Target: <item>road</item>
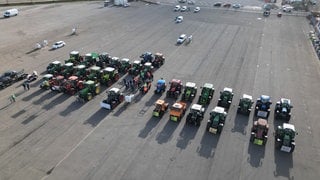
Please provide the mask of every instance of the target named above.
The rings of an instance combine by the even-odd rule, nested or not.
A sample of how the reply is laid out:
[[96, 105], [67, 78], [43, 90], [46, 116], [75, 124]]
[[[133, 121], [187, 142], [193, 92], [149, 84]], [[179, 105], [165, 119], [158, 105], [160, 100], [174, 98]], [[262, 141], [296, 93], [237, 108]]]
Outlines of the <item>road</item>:
[[[0, 179], [167, 179], [259, 179], [263, 180], [276, 179], [300, 179], [317, 180], [320, 174], [319, 139], [320, 135], [318, 119], [320, 76], [319, 61], [315, 55], [307, 35], [311, 29], [305, 17], [285, 16], [278, 18], [274, 15], [264, 19], [261, 13], [252, 13], [204, 8], [197, 15], [191, 12], [183, 13], [184, 21], [180, 24], [175, 24], [173, 20], [179, 13], [174, 13], [169, 5], [148, 5], [138, 2], [132, 3], [130, 8], [104, 7], [99, 2], [82, 3], [42, 5], [21, 7], [20, 15], [9, 19], [0, 19], [2, 30], [0, 34], [1, 72], [10, 69], [24, 69], [28, 72], [35, 70], [42, 74], [48, 63], [57, 60], [64, 61], [72, 50], [79, 50], [81, 54], [92, 52], [108, 52], [113, 56], [126, 57], [131, 60], [138, 59], [140, 54], [146, 51], [161, 52], [166, 56], [166, 64], [155, 72], [155, 80], [162, 77], [168, 81], [174, 78], [197, 83], [198, 89], [206, 82], [213, 83], [216, 91], [213, 100], [207, 109], [204, 120], [199, 128], [185, 125], [185, 118], [179, 124], [169, 121], [168, 113], [161, 119], [152, 118], [153, 103], [159, 98], [164, 98], [150, 92], [129, 105], [122, 104], [112, 111], [101, 109], [98, 103], [107, 95], [103, 92], [87, 103], [76, 102], [76, 97], [38, 89], [40, 80], [33, 83], [30, 91], [26, 91], [17, 83], [1, 91], [0, 116]], [[250, 130], [253, 120], [253, 114], [247, 117], [236, 114], [236, 107], [243, 92], [251, 95], [255, 98], [262, 94], [270, 95], [274, 104], [281, 97], [291, 98], [294, 107], [291, 120], [298, 132], [295, 152], [291, 155], [274, 150], [273, 129], [281, 123], [273, 120], [273, 111], [269, 117], [270, 128], [268, 142], [264, 148], [249, 144]], [[205, 126], [211, 110], [216, 106], [219, 93], [225, 86], [233, 88], [235, 95], [222, 134], [218, 136], [206, 133]], [[66, 41], [66, 47], [52, 51], [47, 47], [33, 52], [34, 43], [47, 39], [50, 45], [60, 39]], [[193, 34], [192, 44], [176, 46], [175, 41], [181, 33]], [[12, 93], [17, 93], [17, 102], [10, 104], [7, 98]], [[70, 36], [71, 31], [74, 26], [78, 27], [78, 35]], [[115, 87], [124, 88], [118, 82]], [[174, 99], [166, 99], [172, 104]]]

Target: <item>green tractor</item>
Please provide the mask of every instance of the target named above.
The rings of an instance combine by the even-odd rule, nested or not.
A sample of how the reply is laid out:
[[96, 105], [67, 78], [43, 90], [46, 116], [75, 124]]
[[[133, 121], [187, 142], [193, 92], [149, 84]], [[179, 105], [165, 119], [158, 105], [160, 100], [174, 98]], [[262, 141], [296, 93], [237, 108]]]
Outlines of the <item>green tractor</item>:
[[84, 87], [81, 91], [80, 89], [79, 96], [79, 98], [80, 100], [85, 102], [86, 101], [90, 101], [92, 98], [100, 93], [100, 85], [99, 83], [95, 83], [94, 81], [89, 80], [84, 82]]
[[240, 99], [238, 107], [237, 112], [242, 114], [249, 115], [252, 109], [253, 101], [252, 96], [245, 94], [244, 93], [241, 99]]
[[121, 63], [119, 57], [112, 57], [110, 62], [108, 66], [111, 67], [112, 67], [118, 70], [121, 66]]
[[51, 74], [45, 74], [43, 77], [43, 81], [41, 82], [40, 87], [42, 89], [49, 90], [50, 88], [50, 82], [53, 78], [53, 75]]
[[215, 88], [214, 90], [213, 84], [207, 83], [206, 82], [202, 88], [201, 95], [199, 97], [198, 104], [204, 105], [208, 105], [212, 99], [214, 94]]
[[78, 65], [80, 62], [80, 58], [79, 51], [72, 51], [71, 53], [70, 51], [69, 58], [68, 60], [65, 60], [65, 64], [69, 63], [73, 63], [74, 65]]
[[227, 113], [223, 107], [218, 107], [217, 105], [210, 113], [210, 119], [208, 120], [206, 130], [210, 132], [210, 133], [217, 134], [221, 134], [222, 130], [224, 126], [227, 114]]
[[77, 65], [75, 68], [75, 74], [78, 78], [79, 76], [79, 79], [85, 79], [85, 78], [87, 74], [86, 66], [82, 64], [81, 65]]
[[278, 126], [275, 133], [275, 147], [280, 150], [286, 152], [291, 153], [294, 151], [295, 147], [295, 135], [297, 135], [296, 131], [295, 130], [295, 126], [291, 124], [285, 123], [284, 122], [282, 126]]
[[62, 65], [60, 61], [54, 61], [50, 63], [47, 67], [47, 73], [50, 74], [56, 75], [60, 73], [62, 69]]
[[84, 57], [83, 59], [85, 59], [80, 63], [86, 66], [87, 67], [89, 67], [95, 64], [96, 64], [97, 60], [97, 58], [100, 56], [96, 53], [87, 53]]
[[139, 75], [139, 74], [142, 69], [142, 67], [141, 60], [135, 60], [133, 63], [132, 67], [129, 69], [129, 74], [132, 75], [136, 76]]
[[91, 74], [87, 75], [87, 80], [91, 80], [97, 83], [99, 80], [100, 82], [101, 74], [101, 68], [98, 66], [93, 66], [89, 68], [90, 73]]
[[187, 101], [192, 102], [195, 97], [197, 93], [197, 90], [196, 83], [191, 82], [187, 82], [185, 86], [184, 93], [183, 92], [182, 99], [183, 101]]
[[110, 67], [106, 67], [106, 68], [102, 70], [101, 78], [100, 82], [102, 82], [100, 83], [109, 87], [110, 86], [115, 82], [119, 80], [120, 76], [119, 75], [118, 70], [114, 69], [116, 68]]
[[62, 75], [67, 79], [69, 77], [74, 73], [74, 68], [73, 63], [70, 62], [63, 65], [63, 70], [61, 74]]
[[123, 74], [127, 73], [130, 68], [131, 68], [131, 64], [129, 59], [127, 58], [122, 58], [120, 62], [119, 72]]
[[230, 106], [233, 98], [233, 94], [234, 96], [232, 89], [227, 87], [225, 87], [221, 93], [220, 91], [220, 96], [218, 102], [218, 106], [225, 107], [223, 108], [229, 109]]
[[110, 53], [104, 52], [99, 55], [99, 59], [96, 63], [96, 65], [102, 68], [108, 67], [106, 66], [110, 63], [111, 59], [111, 56], [108, 54]]

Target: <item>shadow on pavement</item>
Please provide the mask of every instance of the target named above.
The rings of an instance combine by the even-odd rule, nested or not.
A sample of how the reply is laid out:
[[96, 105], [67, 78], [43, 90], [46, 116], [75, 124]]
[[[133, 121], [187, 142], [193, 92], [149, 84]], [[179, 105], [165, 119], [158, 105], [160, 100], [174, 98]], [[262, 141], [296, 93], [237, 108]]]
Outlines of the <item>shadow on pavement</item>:
[[61, 117], [62, 116], [66, 116], [73, 112], [74, 111], [75, 111], [81, 108], [85, 103], [81, 103], [78, 101], [73, 101], [66, 109], [60, 112]]
[[[38, 105], [45, 101], [50, 99], [57, 95], [59, 93], [55, 92], [54, 92], [50, 90], [47, 91], [48, 93], [40, 97], [38, 100], [34, 101], [33, 100], [33, 104]], [[46, 90], [40, 89], [40, 91], [44, 91]]]
[[139, 134], [138, 137], [142, 138], [146, 138], [150, 133], [152, 130], [153, 129], [158, 125], [161, 120], [161, 118], [154, 117], [152, 116], [148, 121], [143, 129], [141, 129]]
[[253, 144], [252, 142], [249, 142], [248, 147], [248, 152], [249, 156], [247, 160], [253, 168], [254, 167], [258, 167], [262, 165], [262, 159], [264, 158], [265, 154], [265, 147], [266, 149], [265, 145], [261, 145], [261, 146]]
[[31, 94], [21, 99], [24, 101], [28, 101], [35, 97], [40, 95], [41, 94], [45, 92], [46, 92], [48, 91], [39, 88], [39, 89], [35, 91]]
[[276, 168], [274, 172], [273, 172], [275, 177], [282, 176], [288, 178], [289, 180], [293, 180], [294, 179], [293, 175], [291, 178], [290, 175], [290, 169], [294, 168], [293, 167], [293, 162], [292, 153], [289, 153], [283, 152], [275, 148], [274, 149], [275, 162]]
[[20, 122], [24, 125], [28, 124], [30, 122], [36, 118], [38, 116], [34, 114], [30, 116], [22, 122]]
[[55, 107], [55, 106], [60, 104], [69, 98], [70, 98], [70, 96], [65, 94], [60, 94], [57, 98], [53, 100], [49, 103], [43, 106], [42, 108], [46, 110], [49, 110]]
[[197, 149], [198, 154], [203, 157], [208, 158], [213, 158], [215, 153], [215, 150], [217, 146], [219, 139], [220, 135], [211, 134], [210, 132], [206, 131], [205, 131], [203, 135], [201, 140], [200, 145]]
[[156, 141], [160, 144], [167, 143], [172, 137], [172, 135], [176, 128], [178, 127], [179, 123], [180, 122], [174, 122], [170, 120], [169, 119], [164, 127], [161, 132], [159, 132], [156, 138]]
[[93, 127], [95, 127], [108, 115], [111, 111], [106, 110], [106, 109], [101, 108], [97, 111], [82, 124], [89, 124]]
[[34, 49], [33, 49], [25, 53], [26, 54], [30, 54], [39, 50], [41, 49], [39, 48], [40, 49], [36, 48]]
[[237, 114], [235, 117], [234, 122], [234, 126], [231, 131], [234, 132], [238, 132], [244, 134], [242, 135], [246, 135], [247, 134], [246, 129], [246, 128], [248, 125], [249, 120], [249, 116], [244, 115], [240, 114]]
[[181, 149], [186, 149], [186, 148], [192, 139], [194, 139], [197, 132], [199, 128], [199, 127], [185, 123], [184, 126], [179, 135], [179, 138], [178, 138], [176, 146]]

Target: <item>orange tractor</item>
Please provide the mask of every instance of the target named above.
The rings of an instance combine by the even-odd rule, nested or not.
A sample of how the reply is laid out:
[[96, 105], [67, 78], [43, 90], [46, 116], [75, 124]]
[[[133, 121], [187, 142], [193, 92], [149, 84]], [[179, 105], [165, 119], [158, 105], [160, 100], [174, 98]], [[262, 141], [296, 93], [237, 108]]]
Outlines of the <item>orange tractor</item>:
[[76, 76], [71, 76], [68, 78], [69, 79], [65, 81], [61, 87], [61, 91], [67, 94], [73, 95], [80, 90], [84, 88], [84, 86], [83, 81], [79, 80], [80, 79]]
[[181, 102], [177, 102], [173, 104], [170, 110], [170, 120], [177, 122], [182, 120], [180, 119], [184, 118], [183, 117], [186, 111], [187, 104], [183, 102], [179, 101]]

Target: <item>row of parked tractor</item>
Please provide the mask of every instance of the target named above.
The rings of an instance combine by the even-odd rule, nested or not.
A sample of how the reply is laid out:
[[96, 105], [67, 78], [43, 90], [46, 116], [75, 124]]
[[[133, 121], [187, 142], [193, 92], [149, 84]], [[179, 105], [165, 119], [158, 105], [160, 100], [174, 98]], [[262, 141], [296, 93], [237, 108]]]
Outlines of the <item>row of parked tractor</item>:
[[90, 53], [82, 55], [77, 51], [72, 51], [70, 54], [69, 59], [65, 60], [64, 64], [59, 61], [52, 61], [47, 67], [47, 73], [43, 77], [43, 81], [40, 86], [40, 88], [61, 92], [72, 95], [78, 94], [79, 99], [83, 101], [89, 101], [96, 95], [100, 93], [100, 86], [103, 85], [109, 87], [120, 79], [124, 75], [127, 73], [139, 82], [139, 85], [147, 80], [151, 79], [153, 71], [163, 65], [165, 61], [163, 54], [159, 53], [154, 54], [147, 52], [140, 56], [141, 60], [135, 60], [132, 64], [128, 58], [111, 57], [108, 53]]
[[[195, 82], [187, 82], [184, 86], [181, 80], [173, 79], [169, 82], [170, 86], [167, 90], [167, 85], [165, 79], [159, 79], [157, 83], [154, 93], [159, 94], [166, 92], [166, 98], [173, 98], [178, 99], [182, 93], [181, 100], [176, 102], [170, 106], [166, 101], [162, 99], [158, 99], [155, 104], [155, 108], [153, 111], [153, 116], [161, 118], [170, 107], [170, 120], [177, 122], [183, 118], [187, 109], [187, 102], [192, 103], [197, 94], [197, 87]], [[291, 110], [293, 107], [289, 98], [281, 98], [276, 104], [274, 112], [275, 115], [275, 119], [285, 121], [282, 126], [278, 126], [275, 133], [275, 137], [276, 147], [285, 152], [293, 152], [295, 147], [295, 137], [296, 133], [294, 125], [288, 123], [291, 117]], [[250, 141], [255, 144], [260, 145], [266, 145], [269, 130], [268, 119], [272, 102], [270, 96], [262, 95], [256, 100], [254, 111], [254, 116], [258, 118], [252, 125]], [[210, 112], [210, 117], [207, 123], [206, 130], [211, 133], [216, 134], [220, 134], [225, 124], [225, 121], [234, 96], [232, 88], [225, 87], [220, 93], [220, 94], [217, 106]], [[205, 83], [201, 88], [201, 93], [196, 103], [192, 104], [189, 113], [186, 118], [186, 123], [200, 126], [202, 120], [203, 120], [206, 108], [210, 103], [213, 97], [215, 91], [213, 84]], [[125, 99], [130, 97], [125, 96], [116, 88], [112, 88], [109, 92], [110, 97], [117, 97], [109, 101], [111, 103], [101, 102], [101, 107], [108, 109], [113, 109]], [[238, 103], [237, 112], [246, 115], [250, 115], [254, 102], [252, 96], [245, 94], [243, 94]]]

